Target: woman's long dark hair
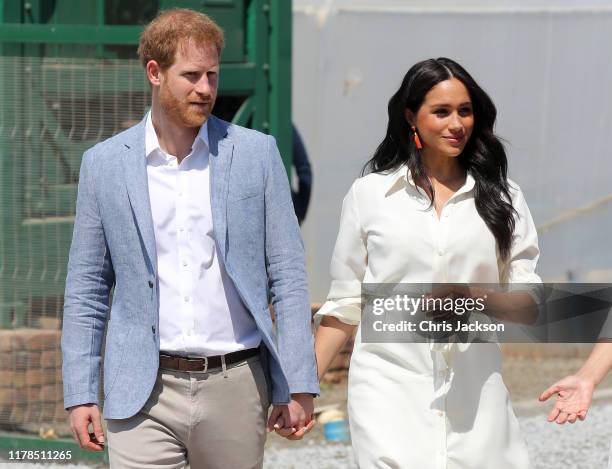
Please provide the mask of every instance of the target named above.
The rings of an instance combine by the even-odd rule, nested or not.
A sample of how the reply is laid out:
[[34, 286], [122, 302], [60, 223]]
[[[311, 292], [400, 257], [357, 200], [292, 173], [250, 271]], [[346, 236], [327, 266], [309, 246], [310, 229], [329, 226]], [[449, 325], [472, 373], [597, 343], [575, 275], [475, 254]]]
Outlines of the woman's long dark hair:
[[497, 111], [493, 102], [483, 89], [478, 85], [465, 69], [451, 59], [444, 58], [426, 60], [413, 65], [405, 76], [399, 89], [391, 98], [388, 105], [389, 121], [385, 137], [376, 150], [374, 155], [363, 168], [363, 172], [382, 172], [395, 169], [406, 163], [415, 181], [423, 185], [433, 204], [434, 190], [425, 172], [420, 153], [413, 140], [413, 132], [405, 117], [405, 109], [409, 109], [416, 115], [424, 100], [426, 95], [436, 84], [454, 77], [464, 84], [471, 98], [474, 117], [474, 126], [472, 134], [462, 153], [458, 157], [459, 164], [475, 178], [475, 204], [478, 212], [495, 237], [501, 257], [505, 259], [509, 256], [515, 224], [514, 214], [507, 182], [507, 159], [504, 147], [493, 131]]

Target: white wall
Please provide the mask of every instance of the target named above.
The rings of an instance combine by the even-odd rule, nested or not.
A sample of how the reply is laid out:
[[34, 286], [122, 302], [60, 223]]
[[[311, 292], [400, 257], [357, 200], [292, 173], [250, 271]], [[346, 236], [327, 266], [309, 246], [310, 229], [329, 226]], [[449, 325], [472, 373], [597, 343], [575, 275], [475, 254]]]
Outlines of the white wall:
[[575, 280], [609, 280], [612, 267], [612, 203], [595, 204], [585, 216], [570, 212], [612, 194], [609, 172], [612, 167], [612, 3], [603, 1], [539, 1], [435, 2], [435, 9], [426, 5], [431, 2], [371, 0], [318, 1], [294, 0], [293, 83], [293, 117], [305, 140], [314, 171], [314, 193], [303, 230], [313, 301], [324, 300], [329, 284], [329, 262], [337, 231], [342, 198], [385, 134], [387, 103], [411, 65], [424, 58], [446, 56], [459, 61], [492, 97], [498, 109], [497, 134], [506, 139], [511, 177], [522, 186], [537, 225], [544, 228], [559, 216], [569, 216], [542, 233], [540, 271], [546, 279], [565, 279], [570, 269]]

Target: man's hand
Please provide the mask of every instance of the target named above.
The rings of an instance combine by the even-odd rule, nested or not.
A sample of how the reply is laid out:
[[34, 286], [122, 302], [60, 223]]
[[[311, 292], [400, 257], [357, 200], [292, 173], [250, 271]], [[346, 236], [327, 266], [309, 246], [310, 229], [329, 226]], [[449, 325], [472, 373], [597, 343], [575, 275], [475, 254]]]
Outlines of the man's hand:
[[270, 415], [267, 426], [269, 432], [273, 430], [278, 434], [290, 440], [298, 440], [311, 430], [315, 422], [313, 419], [314, 408], [313, 397], [310, 393], [297, 393], [291, 395], [291, 402], [287, 405], [275, 405]]
[[[94, 404], [85, 404], [69, 408], [69, 421], [73, 436], [75, 440], [81, 448], [93, 451], [104, 451], [104, 436], [101, 419], [101, 415], [98, 406]], [[93, 429], [93, 433], [89, 433], [89, 426], [91, 422]]]
[[567, 422], [574, 423], [577, 419], [584, 420], [590, 405], [595, 385], [593, 381], [578, 375], [571, 375], [559, 381], [543, 392], [539, 398], [540, 401], [545, 401], [554, 394], [558, 395], [556, 403], [550, 412], [547, 419], [550, 423], [554, 421], [558, 424], [563, 424]]

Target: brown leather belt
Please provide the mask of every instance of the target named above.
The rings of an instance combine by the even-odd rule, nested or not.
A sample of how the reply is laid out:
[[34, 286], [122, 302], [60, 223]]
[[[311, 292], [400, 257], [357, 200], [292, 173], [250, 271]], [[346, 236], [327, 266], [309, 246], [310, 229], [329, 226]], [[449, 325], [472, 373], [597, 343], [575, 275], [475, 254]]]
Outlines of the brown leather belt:
[[[159, 358], [160, 364], [160, 368], [178, 371], [197, 372], [205, 372], [211, 369], [222, 367], [222, 355], [200, 358], [191, 358], [169, 355], [161, 352]], [[240, 362], [252, 357], [259, 355], [260, 351], [258, 347], [229, 353], [224, 355], [226, 366]]]

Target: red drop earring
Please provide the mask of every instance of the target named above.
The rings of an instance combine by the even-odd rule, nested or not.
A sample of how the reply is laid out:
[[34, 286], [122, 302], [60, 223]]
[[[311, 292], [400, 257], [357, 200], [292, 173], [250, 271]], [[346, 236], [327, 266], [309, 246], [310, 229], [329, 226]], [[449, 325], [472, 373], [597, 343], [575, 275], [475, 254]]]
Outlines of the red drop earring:
[[412, 126], [413, 136], [416, 147], [419, 150], [423, 148], [423, 146], [418, 135], [417, 131], [415, 126]]

